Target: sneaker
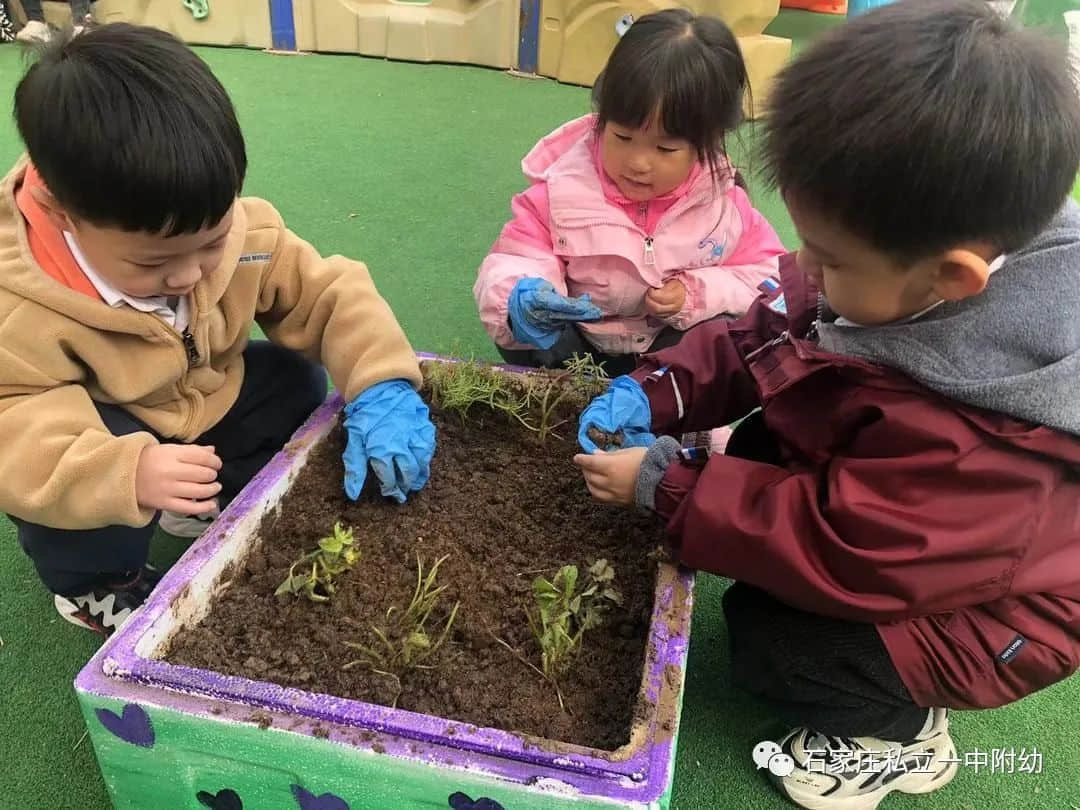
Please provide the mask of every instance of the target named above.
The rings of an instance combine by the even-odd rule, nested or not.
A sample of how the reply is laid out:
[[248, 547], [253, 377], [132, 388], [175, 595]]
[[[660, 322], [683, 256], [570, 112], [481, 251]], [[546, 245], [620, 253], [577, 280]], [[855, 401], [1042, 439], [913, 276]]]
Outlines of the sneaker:
[[161, 574], [149, 564], [140, 569], [108, 582], [82, 595], [70, 596], [54, 595], [55, 608], [65, 620], [77, 626], [94, 631], [107, 638], [124, 624], [131, 615], [147, 598], [161, 578]]
[[33, 20], [28, 22], [16, 35], [16, 39], [21, 42], [28, 43], [46, 43], [52, 39], [52, 29], [44, 22]]
[[957, 773], [958, 761], [955, 745], [948, 733], [947, 711], [932, 708], [925, 731], [914, 740], [907, 742], [892, 742], [869, 737], [849, 738], [830, 737], [804, 728], [793, 730], [779, 744], [782, 752], [793, 759], [795, 769], [784, 777], [770, 770], [769, 776], [780, 792], [796, 804], [809, 810], [874, 810], [891, 791], [913, 794], [929, 793], [947, 785]]
[[167, 511], [163, 511], [160, 517], [158, 525], [164, 531], [176, 537], [187, 538], [197, 538], [208, 528], [220, 513], [216, 508], [214, 511], [206, 515], [192, 516]]

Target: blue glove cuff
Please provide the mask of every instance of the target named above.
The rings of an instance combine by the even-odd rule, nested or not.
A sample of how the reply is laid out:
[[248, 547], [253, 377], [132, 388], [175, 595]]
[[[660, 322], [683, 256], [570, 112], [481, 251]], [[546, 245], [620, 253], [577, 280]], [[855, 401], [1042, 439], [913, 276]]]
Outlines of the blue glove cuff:
[[373, 403], [386, 396], [391, 396], [408, 391], [414, 391], [413, 386], [406, 380], [400, 378], [376, 383], [357, 396], [345, 406], [344, 410], [346, 417], [352, 416], [354, 412], [361, 408], [368, 407]]

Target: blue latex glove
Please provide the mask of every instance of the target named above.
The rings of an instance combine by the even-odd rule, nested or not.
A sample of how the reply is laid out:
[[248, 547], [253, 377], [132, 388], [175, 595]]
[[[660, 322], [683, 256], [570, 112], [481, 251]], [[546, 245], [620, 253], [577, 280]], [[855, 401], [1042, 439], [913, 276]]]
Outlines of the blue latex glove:
[[513, 336], [519, 342], [529, 344], [545, 350], [554, 346], [566, 324], [573, 321], [595, 321], [602, 317], [601, 309], [592, 304], [587, 294], [574, 298], [559, 295], [551, 283], [541, 278], [527, 277], [518, 281], [511, 292], [508, 301], [508, 312]]
[[651, 412], [648, 400], [640, 384], [631, 377], [624, 375], [614, 379], [605, 393], [595, 398], [585, 409], [580, 417], [578, 439], [580, 446], [589, 454], [601, 449], [586, 435], [590, 427], [609, 433], [623, 432], [622, 448], [651, 445], [657, 439], [651, 432]]
[[346, 450], [343, 455], [345, 466], [345, 490], [350, 499], [357, 500], [365, 481], [369, 462], [380, 482], [381, 493], [403, 503], [408, 492], [421, 490], [430, 476], [430, 462], [435, 450], [435, 428], [430, 420], [428, 408], [407, 381], [398, 379], [378, 383], [362, 393], [346, 406], [344, 424], [347, 434]]

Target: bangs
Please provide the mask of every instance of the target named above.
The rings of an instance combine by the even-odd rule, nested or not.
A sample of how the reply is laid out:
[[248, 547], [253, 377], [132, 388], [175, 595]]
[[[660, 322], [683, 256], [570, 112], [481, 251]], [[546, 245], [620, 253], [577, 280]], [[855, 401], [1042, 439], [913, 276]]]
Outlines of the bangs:
[[736, 89], [710, 87], [702, 73], [710, 68], [700, 54], [667, 54], [665, 58], [640, 62], [639, 70], [619, 71], [603, 77], [599, 105], [597, 110], [600, 127], [609, 122], [636, 129], [644, 128], [655, 119], [667, 136], [686, 140], [701, 154], [718, 147], [724, 132], [738, 125], [740, 115], [723, 114], [731, 106], [741, 111], [741, 92]]
[[684, 140], [691, 144], [700, 158], [713, 166], [716, 152], [722, 152], [725, 133], [736, 128], [742, 120], [743, 95], [747, 88], [746, 67], [734, 36], [721, 21], [707, 17], [695, 17], [685, 10], [673, 9], [643, 17], [634, 23], [617, 45], [593, 91], [598, 130], [610, 122], [639, 130], [655, 120], [668, 136]]

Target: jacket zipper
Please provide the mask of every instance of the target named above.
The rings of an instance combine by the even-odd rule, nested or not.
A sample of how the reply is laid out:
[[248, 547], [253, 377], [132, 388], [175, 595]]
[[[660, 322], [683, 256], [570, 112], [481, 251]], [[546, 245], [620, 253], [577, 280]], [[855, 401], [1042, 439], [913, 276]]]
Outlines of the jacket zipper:
[[[644, 241], [644, 256], [643, 261], [646, 266], [655, 266], [655, 255], [653, 245], [654, 237], [646, 235]], [[637, 224], [640, 229], [644, 230], [648, 223], [648, 202], [643, 202], [638, 205], [639, 222]]]
[[790, 337], [790, 332], [786, 330], [779, 336], [769, 341], [745, 356], [747, 362], [751, 361], [766, 350], [788, 341]]
[[656, 262], [654, 248], [654, 238], [648, 235], [644, 240], [644, 264], [647, 266], [654, 266]]
[[201, 357], [196, 345], [194, 337], [186, 325], [181, 334], [182, 340], [187, 354], [189, 369], [196, 366], [201, 362]]
[[816, 317], [809, 328], [805, 339], [811, 341], [818, 341], [819, 326], [822, 322], [824, 311], [824, 299], [823, 295], [819, 293], [817, 300], [816, 311]]

